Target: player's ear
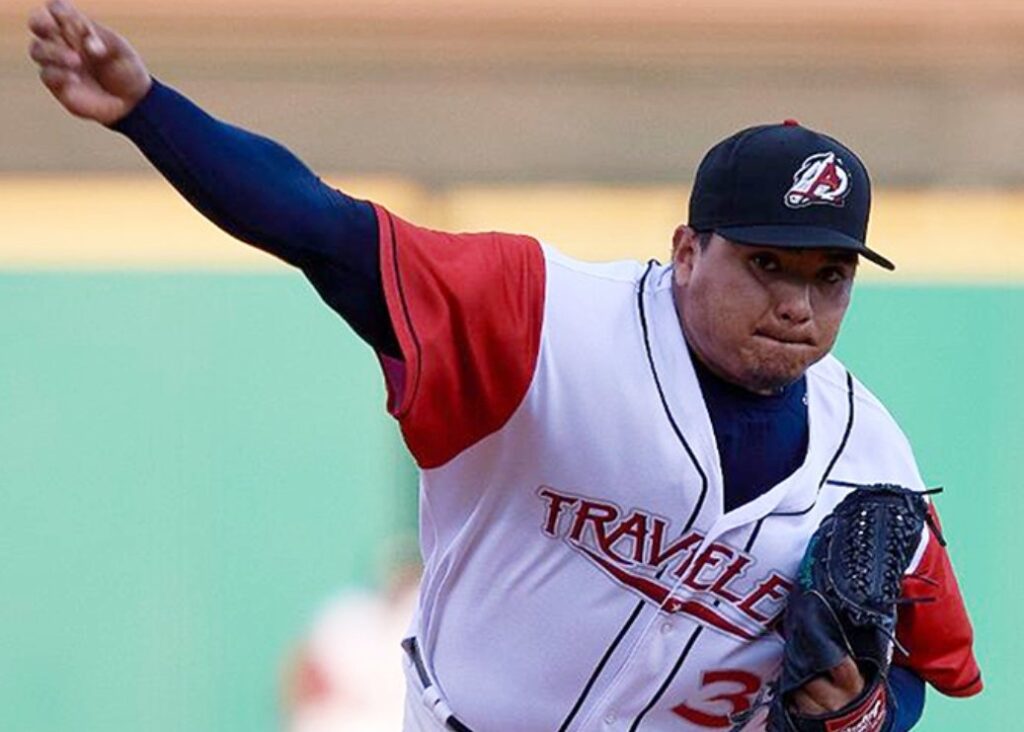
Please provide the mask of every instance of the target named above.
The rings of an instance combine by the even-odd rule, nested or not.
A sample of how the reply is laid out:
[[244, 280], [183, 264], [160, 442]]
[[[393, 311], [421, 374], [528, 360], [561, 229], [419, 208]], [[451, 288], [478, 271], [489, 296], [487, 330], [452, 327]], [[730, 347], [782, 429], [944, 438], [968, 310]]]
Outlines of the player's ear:
[[676, 284], [684, 284], [688, 282], [700, 249], [700, 235], [696, 230], [684, 224], [677, 227], [673, 236], [672, 256], [675, 273]]

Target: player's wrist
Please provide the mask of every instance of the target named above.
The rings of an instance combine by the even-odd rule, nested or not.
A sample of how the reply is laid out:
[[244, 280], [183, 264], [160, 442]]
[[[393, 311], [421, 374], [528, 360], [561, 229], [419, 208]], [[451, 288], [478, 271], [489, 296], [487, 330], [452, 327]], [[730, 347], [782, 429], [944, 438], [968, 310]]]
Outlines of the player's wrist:
[[104, 125], [116, 131], [124, 133], [130, 137], [141, 121], [153, 117], [161, 103], [160, 97], [166, 88], [153, 77], [147, 73], [145, 82], [136, 90], [125, 98], [124, 112]]
[[143, 77], [137, 88], [127, 95], [127, 107], [126, 114], [129, 114], [137, 108], [149, 95], [154, 85], [152, 76], [146, 71]]

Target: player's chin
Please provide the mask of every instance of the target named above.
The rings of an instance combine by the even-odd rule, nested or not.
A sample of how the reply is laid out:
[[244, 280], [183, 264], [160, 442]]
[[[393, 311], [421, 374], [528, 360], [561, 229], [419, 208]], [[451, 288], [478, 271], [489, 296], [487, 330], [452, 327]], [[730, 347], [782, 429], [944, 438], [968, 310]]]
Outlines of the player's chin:
[[805, 373], [808, 368], [823, 357], [825, 352], [805, 344], [787, 344], [758, 349], [748, 363], [748, 387], [758, 391], [777, 391], [795, 382]]

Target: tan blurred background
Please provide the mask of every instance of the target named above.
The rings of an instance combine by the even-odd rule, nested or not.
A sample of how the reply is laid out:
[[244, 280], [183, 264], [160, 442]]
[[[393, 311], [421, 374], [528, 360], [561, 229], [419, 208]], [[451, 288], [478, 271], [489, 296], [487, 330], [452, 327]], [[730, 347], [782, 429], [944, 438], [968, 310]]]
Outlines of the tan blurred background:
[[[849, 1], [737, 0], [562, 0], [558, 2], [420, 0], [288, 2], [284, 0], [177, 0], [170, 2], [91, 0], [82, 6], [132, 37], [159, 77], [180, 85], [212, 111], [290, 142], [316, 170], [399, 174], [436, 186], [472, 181], [590, 180], [686, 183], [706, 147], [732, 129], [791, 116], [846, 140], [867, 159], [877, 182], [886, 186], [998, 186], [1024, 183], [1019, 122], [1024, 116], [1024, 3], [944, 0]], [[6, 0], [2, 13], [3, 128], [0, 132], [0, 170], [139, 170], [143, 166], [131, 149], [82, 132], [52, 110], [38, 90], [23, 54], [26, 0]]]

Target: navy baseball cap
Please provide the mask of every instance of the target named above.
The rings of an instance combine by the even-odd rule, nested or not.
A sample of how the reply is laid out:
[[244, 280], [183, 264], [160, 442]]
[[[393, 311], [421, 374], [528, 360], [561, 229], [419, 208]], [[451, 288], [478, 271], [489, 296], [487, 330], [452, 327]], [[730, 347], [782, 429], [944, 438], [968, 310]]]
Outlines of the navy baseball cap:
[[700, 164], [694, 182], [689, 205], [689, 225], [697, 231], [713, 231], [737, 243], [789, 248], [842, 249], [855, 252], [889, 270], [895, 269], [894, 264], [865, 245], [870, 205], [870, 181], [864, 165], [853, 152], [833, 138], [801, 126], [793, 119], [779, 124], [757, 126], [740, 131], [711, 148]]

